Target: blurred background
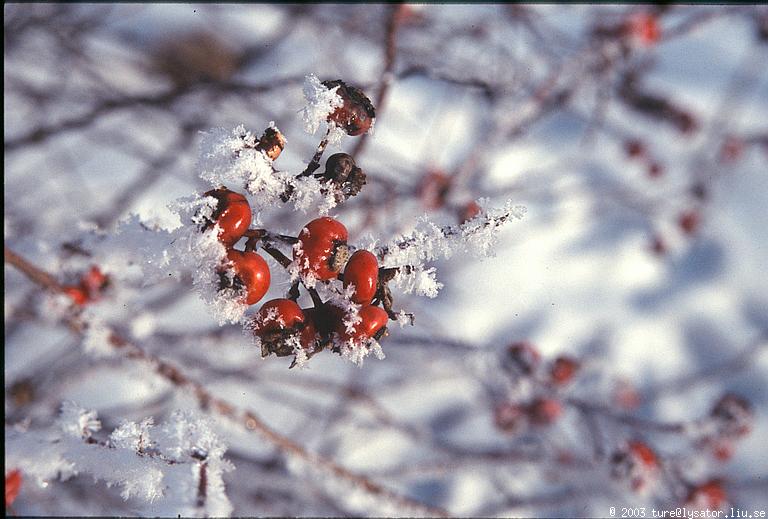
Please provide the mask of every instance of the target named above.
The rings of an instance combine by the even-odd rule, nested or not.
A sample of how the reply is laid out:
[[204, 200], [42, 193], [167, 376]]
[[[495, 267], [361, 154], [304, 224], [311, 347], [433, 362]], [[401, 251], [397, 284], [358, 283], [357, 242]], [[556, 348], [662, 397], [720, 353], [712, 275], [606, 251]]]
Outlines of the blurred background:
[[[8, 263], [8, 248], [65, 284], [74, 283], [92, 265], [100, 265], [112, 281], [103, 298], [87, 309], [148, 353], [171, 363], [222, 400], [256, 413], [265, 424], [306, 449], [405, 498], [404, 503], [342, 476], [317, 474], [295, 465], [285, 447], [211, 413], [236, 468], [223, 477], [234, 515], [280, 516], [409, 515], [405, 502], [433, 507], [416, 515], [605, 517], [610, 506], [644, 506], [667, 510], [694, 501], [702, 483], [716, 481], [724, 494], [706, 505], [768, 509], [767, 401], [768, 341], [768, 10], [763, 6], [366, 5], [4, 4], [5, 426], [50, 427], [64, 399], [98, 411], [105, 430], [153, 415], [158, 423], [174, 409], [197, 408], [196, 398], [131, 358], [91, 356], [94, 346], [63, 324], [70, 310]], [[415, 314], [415, 327], [394, 327], [382, 344], [387, 357], [357, 367], [325, 351], [312, 359], [308, 369], [288, 371], [289, 359], [262, 358], [238, 325], [218, 326], [185, 277], [146, 285], [124, 274], [110, 244], [119, 241], [120, 221], [133, 213], [149, 219], [174, 200], [210, 189], [195, 173], [201, 130], [242, 125], [258, 136], [273, 120], [288, 140], [276, 168], [300, 173], [322, 137], [303, 132], [303, 81], [308, 74], [361, 87], [376, 105], [375, 132], [341, 142], [369, 179], [361, 194], [331, 211], [350, 229], [350, 242], [387, 241], [426, 214], [441, 225], [459, 224], [482, 206], [526, 205], [527, 215], [505, 226], [491, 258], [458, 255], [435, 264], [443, 288], [435, 300], [395, 292], [395, 307]], [[21, 515], [136, 515], [144, 506], [84, 474], [46, 487], [25, 481], [11, 511]], [[316, 213], [303, 214], [285, 206], [256, 215], [260, 226], [294, 236]], [[629, 476], [618, 469], [630, 439], [651, 446], [657, 470]], [[748, 434], [726, 428], [735, 418], [715, 405], [726, 392], [739, 396]], [[283, 297], [290, 281], [270, 259], [274, 280], [267, 298]], [[562, 382], [551, 371], [558, 355], [579, 366]], [[558, 411], [547, 414], [535, 402], [555, 403]]]

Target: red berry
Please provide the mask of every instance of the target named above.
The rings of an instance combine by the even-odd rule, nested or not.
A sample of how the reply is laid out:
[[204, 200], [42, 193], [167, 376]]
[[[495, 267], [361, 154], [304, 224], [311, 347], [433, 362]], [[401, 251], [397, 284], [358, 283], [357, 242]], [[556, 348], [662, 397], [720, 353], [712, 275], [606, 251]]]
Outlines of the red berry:
[[740, 158], [744, 150], [744, 141], [736, 136], [727, 136], [722, 144], [720, 152], [720, 159], [724, 162], [734, 162]]
[[561, 357], [556, 358], [551, 368], [550, 374], [553, 382], [558, 385], [563, 385], [571, 381], [573, 377], [579, 368], [579, 363], [575, 360], [568, 357], [561, 356]]
[[237, 243], [251, 224], [252, 214], [250, 206], [246, 198], [242, 195], [225, 188], [219, 188], [205, 193], [205, 196], [213, 197], [217, 200], [215, 209], [210, 219], [207, 220], [204, 230], [218, 223], [219, 231], [219, 239], [225, 246], [230, 247]]
[[649, 177], [653, 178], [657, 178], [663, 175], [664, 169], [662, 165], [657, 162], [652, 162], [648, 167], [648, 173]]
[[628, 157], [633, 158], [637, 158], [643, 156], [646, 152], [645, 146], [642, 141], [635, 139], [631, 139], [624, 142], [624, 149]]
[[87, 292], [80, 286], [63, 286], [63, 292], [68, 295], [75, 304], [79, 306], [83, 306], [87, 304], [90, 300]]
[[365, 306], [359, 310], [359, 316], [361, 321], [356, 323], [352, 332], [347, 331], [343, 318], [336, 321], [336, 331], [340, 336], [342, 341], [352, 340], [355, 342], [365, 341], [372, 338], [378, 339], [385, 333], [388, 316], [385, 310], [375, 306]]
[[344, 225], [331, 217], [322, 217], [309, 222], [302, 230], [298, 237], [299, 243], [294, 247], [293, 258], [298, 262], [300, 271], [303, 277], [313, 277], [319, 280], [335, 279], [348, 258], [348, 249], [346, 244], [348, 233]]
[[703, 510], [720, 510], [727, 500], [727, 496], [720, 480], [714, 479], [692, 488], [687, 497], [686, 505], [695, 508]]
[[264, 333], [295, 328], [303, 324], [305, 318], [303, 312], [296, 302], [289, 299], [273, 299], [263, 304], [254, 320], [252, 329], [256, 335], [260, 335]]
[[254, 252], [244, 252], [234, 249], [230, 249], [227, 253], [227, 258], [232, 264], [235, 275], [232, 285], [237, 288], [242, 288], [245, 292], [245, 303], [251, 305], [261, 300], [268, 290], [270, 285], [270, 271], [267, 262], [258, 254]]
[[494, 409], [494, 421], [497, 427], [501, 430], [508, 433], [514, 433], [520, 430], [527, 422], [527, 416], [525, 408], [516, 404], [508, 402], [504, 402]]
[[528, 414], [532, 423], [539, 425], [549, 425], [555, 422], [562, 413], [562, 406], [559, 401], [551, 398], [537, 398], [528, 405]]
[[470, 220], [476, 216], [481, 213], [481, 207], [474, 201], [472, 201], [462, 206], [461, 206], [458, 212], [458, 218], [460, 223], [464, 223]]
[[695, 210], [690, 210], [681, 214], [678, 218], [678, 224], [681, 229], [685, 234], [690, 235], [694, 234], [698, 228], [700, 223], [700, 214]]
[[648, 468], [654, 468], [658, 466], [658, 462], [655, 452], [645, 443], [638, 440], [632, 440], [627, 443], [629, 453], [643, 465]]
[[423, 178], [419, 190], [419, 197], [427, 208], [432, 209], [438, 209], [444, 205], [451, 187], [451, 178], [443, 172], [435, 170], [429, 170]]
[[86, 274], [82, 276], [81, 281], [82, 286], [93, 296], [99, 294], [108, 283], [108, 277], [102, 273], [98, 266], [92, 266]]
[[11, 506], [17, 497], [23, 482], [21, 470], [15, 469], [5, 476], [5, 507], [7, 508]]
[[375, 111], [372, 103], [362, 90], [346, 85], [342, 80], [335, 80], [333, 81], [324, 81], [323, 85], [330, 89], [337, 87], [336, 93], [343, 100], [343, 105], [335, 109], [328, 117], [328, 121], [336, 123], [339, 126], [350, 136], [357, 136], [367, 132], [370, 128], [375, 118]]
[[357, 250], [350, 258], [346, 265], [344, 272], [344, 287], [354, 285], [354, 292], [351, 299], [354, 303], [365, 305], [369, 305], [377, 290], [378, 278], [378, 263], [375, 255], [366, 250]]
[[661, 32], [656, 16], [648, 13], [638, 13], [630, 18], [628, 25], [628, 32], [644, 45], [651, 46], [660, 40]]

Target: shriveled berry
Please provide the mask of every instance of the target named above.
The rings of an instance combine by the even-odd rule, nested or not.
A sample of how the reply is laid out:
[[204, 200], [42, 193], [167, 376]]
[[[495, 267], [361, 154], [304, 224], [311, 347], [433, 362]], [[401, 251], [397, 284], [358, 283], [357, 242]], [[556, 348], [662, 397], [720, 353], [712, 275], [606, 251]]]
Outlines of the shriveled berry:
[[346, 265], [344, 272], [344, 287], [354, 286], [354, 292], [352, 295], [351, 300], [355, 303], [368, 306], [376, 293], [378, 281], [378, 262], [375, 255], [366, 250], [357, 250], [350, 258]]
[[246, 304], [251, 305], [261, 300], [268, 290], [270, 285], [270, 271], [267, 262], [259, 254], [250, 251], [244, 252], [234, 249], [230, 249], [227, 253], [227, 258], [231, 264], [234, 271], [234, 277], [231, 278], [231, 284], [227, 282], [230, 280], [226, 275], [222, 276], [223, 286], [230, 286], [244, 291], [244, 300]]
[[357, 136], [366, 132], [370, 129], [375, 117], [375, 109], [369, 98], [365, 94], [362, 90], [348, 85], [340, 80], [334, 80], [332, 81], [324, 81], [323, 85], [330, 89], [338, 87], [336, 91], [337, 95], [342, 99], [343, 105], [335, 109], [328, 117], [328, 121], [333, 122], [342, 128], [349, 136]]
[[269, 127], [259, 139], [255, 149], [262, 151], [273, 161], [279, 157], [285, 146], [286, 140], [280, 131], [273, 127]]
[[251, 224], [252, 214], [250, 206], [246, 198], [242, 195], [225, 188], [221, 188], [205, 192], [205, 196], [216, 198], [216, 206], [210, 218], [206, 218], [202, 230], [206, 230], [214, 225], [218, 224], [219, 230], [218, 238], [226, 247], [231, 247], [240, 239]]
[[347, 198], [357, 195], [366, 183], [366, 177], [364, 172], [360, 168], [356, 166], [355, 162], [351, 155], [344, 153], [338, 153], [329, 157], [326, 163], [326, 168], [324, 172], [320, 174], [316, 174], [315, 177], [325, 179], [333, 183], [340, 191]]
[[345, 265], [349, 256], [349, 250], [347, 246], [348, 232], [344, 225], [331, 217], [322, 217], [309, 222], [302, 230], [298, 237], [298, 242], [294, 248], [293, 253], [294, 260], [298, 263], [300, 272], [304, 278], [313, 278], [319, 280], [327, 280], [334, 279]]

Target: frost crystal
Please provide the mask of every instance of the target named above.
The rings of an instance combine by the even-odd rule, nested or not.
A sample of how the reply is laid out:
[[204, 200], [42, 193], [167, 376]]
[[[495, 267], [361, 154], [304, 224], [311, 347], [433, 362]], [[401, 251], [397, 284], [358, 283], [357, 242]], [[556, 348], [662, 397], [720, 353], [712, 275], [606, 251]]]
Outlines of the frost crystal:
[[75, 403], [71, 401], [64, 401], [61, 407], [59, 422], [61, 430], [70, 436], [87, 438], [94, 432], [100, 430], [101, 424], [95, 411], [89, 411], [80, 407]]
[[307, 104], [302, 111], [305, 131], [310, 134], [314, 134], [317, 130], [321, 123], [325, 122], [330, 114], [337, 108], [343, 105], [343, 99], [336, 93], [338, 86], [330, 89], [323, 85], [320, 81], [314, 74], [306, 75], [303, 91]]

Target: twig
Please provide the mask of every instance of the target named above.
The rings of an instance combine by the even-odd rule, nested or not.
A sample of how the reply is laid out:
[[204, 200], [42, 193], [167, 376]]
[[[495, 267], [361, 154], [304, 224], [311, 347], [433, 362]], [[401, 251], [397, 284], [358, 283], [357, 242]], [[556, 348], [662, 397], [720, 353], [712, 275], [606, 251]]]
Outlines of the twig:
[[[202, 384], [191, 379], [175, 366], [146, 352], [139, 346], [130, 342], [113, 332], [109, 338], [110, 344], [127, 358], [145, 362], [159, 375], [178, 388], [190, 391], [195, 397], [201, 410], [213, 412], [236, 422], [248, 430], [257, 432], [285, 454], [291, 454], [310, 464], [325, 470], [367, 492], [392, 502], [405, 509], [409, 509], [418, 515], [449, 517], [448, 512], [442, 508], [426, 505], [418, 501], [390, 490], [374, 482], [362, 475], [355, 473], [331, 460], [308, 451], [301, 445], [273, 430], [252, 411], [247, 409], [239, 409], [225, 400], [212, 395]], [[47, 289], [51, 289], [51, 276], [6, 248], [5, 254], [6, 262], [17, 268], [31, 280]], [[84, 331], [84, 324], [72, 318], [65, 318], [70, 328], [80, 333]]]

